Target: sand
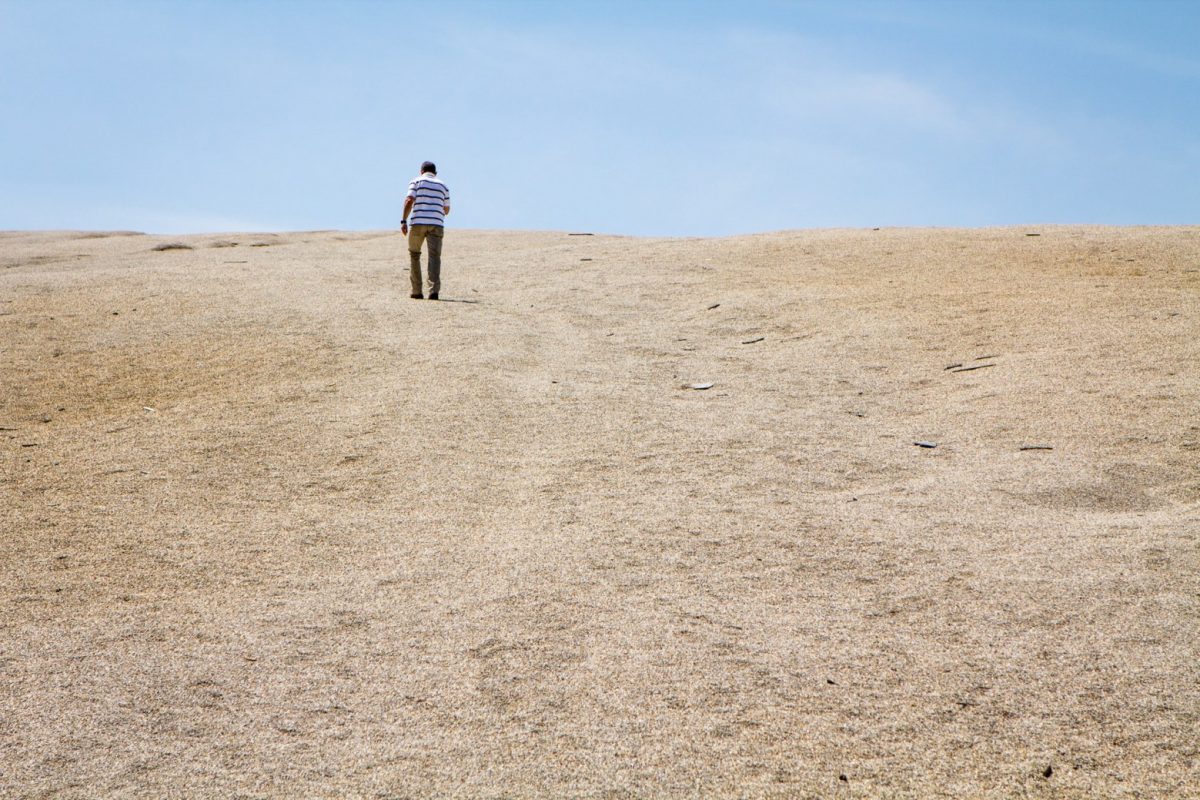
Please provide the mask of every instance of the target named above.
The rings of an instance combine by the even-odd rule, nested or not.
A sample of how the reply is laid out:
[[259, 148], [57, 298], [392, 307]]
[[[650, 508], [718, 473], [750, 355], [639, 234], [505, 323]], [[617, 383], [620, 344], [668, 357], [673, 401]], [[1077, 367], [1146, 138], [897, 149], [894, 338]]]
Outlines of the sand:
[[409, 300], [405, 245], [396, 233], [225, 234], [177, 238], [120, 233], [0, 233], [0, 795], [5, 797], [958, 798], [1200, 797], [1200, 228], [1032, 227], [973, 230], [822, 230], [713, 240], [449, 230], [441, 302]]

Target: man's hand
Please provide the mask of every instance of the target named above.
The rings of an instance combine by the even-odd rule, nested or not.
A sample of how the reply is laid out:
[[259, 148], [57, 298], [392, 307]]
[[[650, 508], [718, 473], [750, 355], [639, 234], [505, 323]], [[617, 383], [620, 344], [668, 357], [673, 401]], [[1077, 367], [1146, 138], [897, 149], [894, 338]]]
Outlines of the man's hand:
[[401, 216], [402, 217], [401, 228], [402, 233], [407, 233], [407, 220], [411, 213], [415, 202], [414, 197], [409, 196], [405, 198]]

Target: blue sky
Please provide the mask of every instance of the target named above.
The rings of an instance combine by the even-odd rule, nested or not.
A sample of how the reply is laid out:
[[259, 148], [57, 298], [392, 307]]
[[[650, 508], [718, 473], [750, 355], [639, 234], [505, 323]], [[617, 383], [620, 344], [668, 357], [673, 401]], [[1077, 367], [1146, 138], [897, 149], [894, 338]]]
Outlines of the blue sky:
[[406, 184], [424, 158], [434, 159], [453, 194], [452, 226], [493, 229], [582, 230], [639, 235], [705, 236], [812, 227], [971, 226], [1037, 223], [1200, 224], [1200, 0], [985, 2], [639, 2], [264, 2], [0, 1], [0, 229], [128, 229], [167, 233], [246, 230], [371, 229], [396, 227]]

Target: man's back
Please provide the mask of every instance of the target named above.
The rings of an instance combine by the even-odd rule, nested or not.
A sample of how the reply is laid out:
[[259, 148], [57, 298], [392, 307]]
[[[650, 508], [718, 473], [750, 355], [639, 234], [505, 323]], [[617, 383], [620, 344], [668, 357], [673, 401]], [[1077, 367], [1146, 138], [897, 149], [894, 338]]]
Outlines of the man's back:
[[413, 202], [410, 223], [414, 225], [428, 225], [445, 226], [445, 208], [450, 205], [449, 191], [445, 184], [433, 174], [427, 172], [410, 182], [407, 196], [413, 198]]

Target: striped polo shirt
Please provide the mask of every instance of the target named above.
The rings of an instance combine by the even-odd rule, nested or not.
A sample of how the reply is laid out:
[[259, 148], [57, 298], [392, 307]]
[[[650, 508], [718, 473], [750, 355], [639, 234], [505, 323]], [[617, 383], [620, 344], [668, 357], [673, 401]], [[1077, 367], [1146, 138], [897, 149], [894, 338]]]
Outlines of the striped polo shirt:
[[432, 173], [425, 173], [410, 182], [407, 195], [414, 200], [409, 220], [410, 224], [444, 226], [445, 220], [444, 208], [450, 204], [450, 196], [447, 186]]

